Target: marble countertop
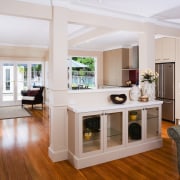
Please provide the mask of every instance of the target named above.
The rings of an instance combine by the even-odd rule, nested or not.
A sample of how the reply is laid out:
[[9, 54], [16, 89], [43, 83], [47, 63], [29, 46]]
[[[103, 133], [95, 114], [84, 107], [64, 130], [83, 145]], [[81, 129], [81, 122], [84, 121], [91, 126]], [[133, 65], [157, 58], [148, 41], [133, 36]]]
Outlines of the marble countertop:
[[154, 105], [159, 105], [163, 103], [163, 101], [155, 100], [153, 101], [144, 102], [134, 101], [128, 101], [123, 104], [109, 104], [111, 103], [102, 105], [87, 106], [89, 105], [85, 106], [83, 104], [83, 106], [76, 104], [74, 104], [68, 105], [68, 109], [74, 112], [79, 113], [87, 112], [102, 111], [113, 110], [127, 108], [132, 108], [136, 107], [135, 108], [147, 106]]
[[110, 88], [106, 88], [92, 89], [82, 89], [72, 90], [68, 90], [68, 93], [76, 94], [81, 93], [92, 93], [103, 92], [107, 92], [118, 91], [116, 92], [123, 91], [121, 92], [125, 91], [128, 91], [132, 88], [130, 87], [114, 87]]

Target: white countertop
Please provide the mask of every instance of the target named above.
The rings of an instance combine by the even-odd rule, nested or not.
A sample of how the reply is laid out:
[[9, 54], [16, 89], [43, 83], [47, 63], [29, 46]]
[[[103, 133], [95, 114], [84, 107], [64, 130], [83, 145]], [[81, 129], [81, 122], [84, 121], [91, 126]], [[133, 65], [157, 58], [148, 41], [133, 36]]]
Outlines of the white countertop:
[[110, 88], [106, 88], [92, 89], [82, 89], [72, 90], [68, 90], [68, 93], [76, 94], [81, 93], [92, 93], [103, 92], [107, 92], [118, 91], [116, 92], [123, 91], [121, 92], [125, 91], [128, 91], [132, 88], [130, 87], [114, 87]]
[[128, 101], [123, 104], [112, 104], [108, 103], [110, 104], [101, 105], [87, 106], [83, 106], [76, 104], [68, 105], [68, 109], [74, 112], [79, 113], [87, 112], [102, 111], [111, 110], [127, 108], [140, 107], [152, 105], [159, 105], [163, 103], [163, 101], [155, 100], [153, 101], [144, 102], [134, 101]]

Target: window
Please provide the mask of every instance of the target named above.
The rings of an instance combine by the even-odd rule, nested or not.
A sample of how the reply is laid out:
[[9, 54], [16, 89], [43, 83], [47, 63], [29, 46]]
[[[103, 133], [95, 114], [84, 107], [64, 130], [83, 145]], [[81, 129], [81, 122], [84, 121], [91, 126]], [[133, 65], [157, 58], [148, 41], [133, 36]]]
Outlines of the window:
[[3, 81], [3, 93], [11, 93], [13, 91], [14, 85], [14, 68], [13, 64], [9, 63], [4, 63], [2, 67], [3, 67], [3, 75], [2, 73]]
[[94, 57], [73, 57], [68, 60], [68, 88], [71, 89], [90, 89], [95, 88], [97, 87], [96, 72], [96, 58]]
[[10, 90], [10, 69], [6, 69], [6, 90]]
[[31, 76], [32, 86], [42, 86], [43, 85], [42, 72], [42, 64], [31, 64]]
[[18, 101], [20, 101], [22, 98], [21, 94], [21, 90], [26, 90], [31, 88], [34, 86], [44, 86], [44, 62], [42, 61], [18, 61], [13, 60], [9, 61], [0, 61], [0, 69], [1, 69], [0, 73], [0, 77], [2, 77], [0, 80], [0, 85], [2, 86], [1, 90], [0, 101], [1, 105], [17, 105]]

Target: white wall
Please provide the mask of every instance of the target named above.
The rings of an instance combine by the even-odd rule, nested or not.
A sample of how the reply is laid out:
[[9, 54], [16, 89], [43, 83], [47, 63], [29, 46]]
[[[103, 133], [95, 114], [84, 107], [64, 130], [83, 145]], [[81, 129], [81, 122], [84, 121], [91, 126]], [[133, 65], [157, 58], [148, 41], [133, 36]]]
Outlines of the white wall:
[[47, 60], [48, 50], [49, 52], [48, 48], [44, 48], [28, 47], [24, 47], [8, 46], [2, 46], [1, 44], [0, 49], [0, 59], [2, 59], [4, 60], [9, 58], [19, 60], [23, 59], [21, 60]]

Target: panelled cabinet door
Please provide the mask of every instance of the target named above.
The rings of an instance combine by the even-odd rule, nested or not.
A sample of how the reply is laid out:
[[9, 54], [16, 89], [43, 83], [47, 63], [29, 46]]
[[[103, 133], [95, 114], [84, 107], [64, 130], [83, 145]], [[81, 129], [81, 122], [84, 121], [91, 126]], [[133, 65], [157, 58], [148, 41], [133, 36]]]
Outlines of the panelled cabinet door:
[[165, 37], [164, 38], [160, 38], [155, 40], [155, 56], [156, 62], [172, 62], [176, 61], [176, 40], [175, 38]]
[[144, 109], [146, 110], [146, 137], [147, 139], [159, 137], [161, 134], [160, 126], [161, 127], [160, 121], [161, 123], [160, 118], [160, 107], [150, 107], [152, 108], [148, 108]]
[[102, 138], [103, 135], [102, 114], [101, 112], [96, 112], [92, 113], [81, 113], [79, 119], [79, 144], [80, 156], [84, 156], [89, 154], [91, 153], [95, 153], [102, 152], [102, 147], [103, 143]]
[[127, 117], [128, 115], [128, 136], [127, 143], [130, 144], [136, 142], [138, 142], [142, 140], [145, 141], [149, 139], [149, 140], [153, 138], [159, 138], [161, 134], [161, 106], [157, 106], [153, 107], [150, 106], [145, 108], [139, 109], [132, 109], [128, 110]]
[[176, 57], [176, 42], [175, 38], [162, 38], [162, 59], [166, 61], [175, 61]]
[[122, 59], [122, 48], [118, 49], [116, 49], [108, 51], [104, 51], [103, 54], [103, 69], [104, 75], [103, 73], [104, 84], [108, 85], [119, 86], [121, 85], [121, 77]]
[[80, 156], [85, 156], [91, 154], [105, 151], [109, 149], [115, 148], [121, 146], [125, 144], [125, 115], [124, 110], [116, 110], [114, 111], [106, 111], [90, 113], [81, 113], [79, 119], [79, 132], [80, 152]]
[[115, 111], [111, 111], [105, 112], [104, 127], [104, 149], [109, 149], [124, 145], [125, 141], [125, 114], [123, 110], [119, 110]]
[[141, 141], [142, 140], [143, 140], [144, 125], [143, 110], [141, 109], [129, 109], [127, 112], [127, 129], [128, 133], [127, 137], [127, 142], [128, 144]]
[[156, 61], [158, 61], [162, 60], [162, 39], [156, 39], [155, 42], [155, 57]]

